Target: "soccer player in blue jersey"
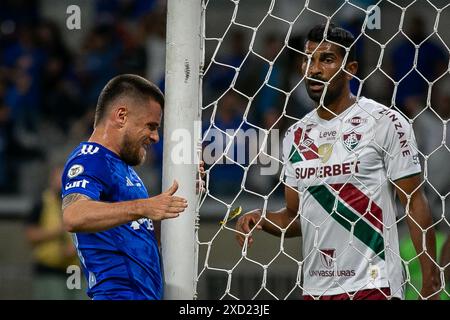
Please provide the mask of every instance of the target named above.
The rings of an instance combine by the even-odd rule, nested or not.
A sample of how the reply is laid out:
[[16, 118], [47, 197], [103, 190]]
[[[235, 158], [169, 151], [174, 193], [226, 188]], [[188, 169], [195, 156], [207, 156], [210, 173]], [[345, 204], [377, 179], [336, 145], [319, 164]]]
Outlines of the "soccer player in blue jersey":
[[83, 270], [88, 281], [88, 296], [95, 300], [112, 299], [161, 299], [163, 294], [163, 285], [158, 241], [155, 234], [154, 221], [178, 217], [187, 208], [187, 202], [184, 198], [173, 196], [178, 187], [176, 180], [168, 190], [154, 197], [149, 198], [146, 188], [132, 167], [142, 163], [146, 155], [146, 148], [159, 140], [158, 130], [161, 122], [164, 96], [156, 86], [144, 78], [134, 75], [120, 75], [109, 81], [100, 94], [96, 109], [93, 133], [87, 142], [83, 142], [70, 154], [62, 176], [63, 222], [66, 230], [73, 233], [73, 238]]

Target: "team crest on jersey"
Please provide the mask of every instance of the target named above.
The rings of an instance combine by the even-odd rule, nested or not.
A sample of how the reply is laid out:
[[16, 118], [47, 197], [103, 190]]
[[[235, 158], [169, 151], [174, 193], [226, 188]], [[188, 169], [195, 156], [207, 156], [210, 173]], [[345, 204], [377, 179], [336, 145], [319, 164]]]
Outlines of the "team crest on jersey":
[[329, 269], [333, 268], [334, 264], [334, 259], [336, 256], [336, 254], [335, 249], [319, 249], [320, 253], [321, 253], [320, 258], [321, 256], [321, 262], [324, 267], [328, 269]]
[[73, 178], [79, 175], [84, 172], [84, 167], [82, 165], [76, 164], [69, 168], [67, 175], [69, 179], [70, 178]]
[[361, 140], [362, 136], [362, 134], [358, 133], [353, 130], [349, 132], [344, 134], [343, 137], [343, 143], [346, 149], [351, 152], [352, 151], [358, 146]]

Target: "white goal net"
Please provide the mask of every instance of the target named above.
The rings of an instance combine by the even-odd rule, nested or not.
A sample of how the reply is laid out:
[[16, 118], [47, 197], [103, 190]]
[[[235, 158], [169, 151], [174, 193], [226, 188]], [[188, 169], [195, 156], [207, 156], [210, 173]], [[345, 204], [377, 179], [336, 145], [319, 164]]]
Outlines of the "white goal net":
[[[304, 53], [307, 32], [316, 25], [332, 23], [352, 32], [355, 40], [351, 47], [359, 64], [358, 71], [350, 83], [352, 92], [360, 102], [365, 97], [376, 101], [399, 113], [413, 126], [418, 147], [415, 151], [422, 166], [423, 187], [432, 212], [433, 225], [421, 230], [424, 234], [434, 228], [436, 235], [436, 263], [442, 283], [441, 299], [449, 299], [450, 292], [445, 282], [445, 268], [449, 269], [444, 244], [449, 233], [450, 149], [448, 122], [450, 115], [450, 5], [448, 1], [418, 0], [382, 0], [378, 1], [358, 0], [203, 0], [202, 59], [202, 129], [203, 159], [206, 165], [206, 189], [200, 196], [197, 208], [196, 235], [198, 256], [195, 298], [201, 299], [302, 299], [305, 269], [311, 256], [322, 255], [323, 270], [328, 271], [334, 263], [339, 264], [340, 255], [325, 252], [316, 242], [312, 246], [316, 250], [304, 251], [305, 242], [316, 240], [284, 237], [286, 230], [279, 228], [282, 236], [278, 238], [253, 228], [242, 248], [236, 240], [235, 223], [246, 211], [261, 208], [263, 220], [267, 211], [275, 211], [285, 206], [285, 162], [297, 156], [306, 161], [309, 156], [298, 149], [289, 154], [290, 159], [283, 159], [283, 139], [288, 129], [316, 108], [305, 87], [306, 78], [301, 71], [301, 64], [311, 65], [311, 56]], [[398, 291], [404, 291], [407, 299], [418, 299], [422, 285], [419, 259], [423, 255], [430, 257], [430, 249], [418, 252], [414, 249], [407, 223], [410, 205], [404, 207], [397, 201], [397, 216], [391, 221], [367, 217], [364, 213], [373, 210], [375, 201], [372, 197], [381, 186], [393, 183], [388, 179], [377, 183], [375, 187], [364, 185], [363, 192], [367, 199], [361, 214], [344, 215], [338, 204], [346, 200], [331, 191], [332, 203], [324, 204], [349, 232], [347, 251], [352, 250], [360, 261], [372, 259], [358, 250], [357, 241], [364, 241], [354, 228], [360, 221], [373, 220], [387, 230], [398, 229], [399, 240], [391, 242], [400, 250], [391, 249], [386, 239], [379, 255], [389, 254], [400, 260], [405, 276]], [[310, 186], [322, 185], [331, 190], [336, 187], [327, 184], [325, 164], [330, 157], [335, 144], [344, 142], [356, 160], [364, 150], [355, 147], [361, 139], [357, 131], [349, 136], [347, 132], [330, 133], [330, 142], [315, 149], [310, 144], [304, 147], [312, 158], [321, 158], [321, 164], [309, 173], [317, 178]], [[297, 217], [320, 233], [322, 224], [307, 219], [312, 214], [299, 209]], [[342, 164], [338, 170], [348, 170], [348, 181], [359, 180], [353, 169]], [[339, 285], [341, 276], [352, 277], [335, 269], [332, 275]], [[412, 136], [405, 135], [405, 143], [412, 143]], [[253, 245], [247, 245], [250, 234], [254, 239]], [[298, 139], [305, 141], [305, 134], [301, 133]], [[355, 121], [368, 121], [354, 116]], [[329, 295], [326, 288], [320, 295]], [[298, 190], [300, 199], [306, 195]], [[346, 50], [345, 61], [351, 50]], [[401, 157], [398, 153], [387, 156]]]

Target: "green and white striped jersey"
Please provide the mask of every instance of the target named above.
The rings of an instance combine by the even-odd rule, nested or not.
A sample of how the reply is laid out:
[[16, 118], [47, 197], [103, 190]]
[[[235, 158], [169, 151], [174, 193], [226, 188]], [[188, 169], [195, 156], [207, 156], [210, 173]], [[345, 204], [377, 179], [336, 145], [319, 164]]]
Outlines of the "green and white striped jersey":
[[415, 137], [410, 124], [401, 114], [367, 98], [361, 97], [357, 102], [342, 113], [329, 121], [320, 118], [315, 109], [288, 130], [283, 142], [283, 154], [285, 183], [299, 191], [299, 211], [303, 241], [303, 257], [304, 295], [333, 295], [373, 288], [390, 287], [392, 296], [403, 298], [404, 273], [399, 253], [394, 186], [390, 182], [420, 173], [421, 169]]

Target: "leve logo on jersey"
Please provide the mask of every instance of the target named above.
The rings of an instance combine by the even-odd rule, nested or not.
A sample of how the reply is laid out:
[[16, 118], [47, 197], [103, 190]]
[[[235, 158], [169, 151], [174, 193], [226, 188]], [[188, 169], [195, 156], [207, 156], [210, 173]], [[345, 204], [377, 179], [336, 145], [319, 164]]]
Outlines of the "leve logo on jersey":
[[318, 149], [313, 140], [308, 135], [306, 131], [303, 136], [303, 132], [302, 128], [298, 128], [294, 133], [294, 144], [291, 149], [289, 156], [291, 163], [298, 163], [296, 162], [311, 160], [319, 158], [319, 154]]
[[362, 134], [358, 133], [353, 130], [343, 135], [343, 143], [346, 149], [350, 152], [354, 150], [357, 147], [361, 140], [362, 136]]
[[336, 256], [335, 249], [319, 249], [321, 256], [321, 262], [324, 267], [328, 269], [329, 269], [333, 268], [334, 264], [334, 260]]
[[92, 145], [83, 145], [81, 150], [81, 154], [85, 155], [90, 154], [88, 155], [92, 155], [98, 152], [99, 151], [99, 147], [95, 147]]

